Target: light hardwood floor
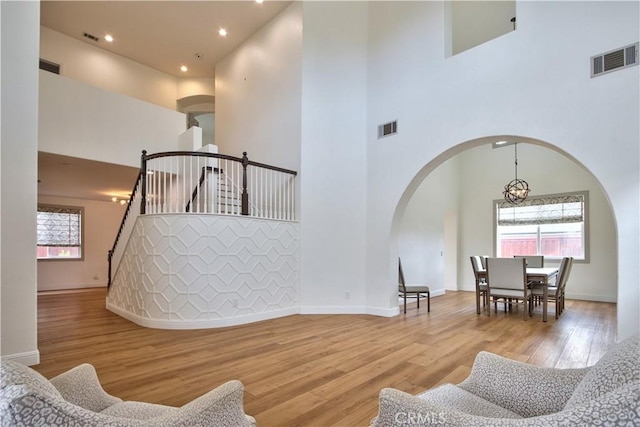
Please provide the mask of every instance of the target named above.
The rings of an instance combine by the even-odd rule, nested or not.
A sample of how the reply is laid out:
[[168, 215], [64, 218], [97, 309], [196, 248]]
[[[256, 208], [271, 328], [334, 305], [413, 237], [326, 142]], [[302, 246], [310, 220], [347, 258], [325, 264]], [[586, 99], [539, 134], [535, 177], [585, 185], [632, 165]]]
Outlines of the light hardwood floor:
[[230, 379], [239, 379], [245, 384], [245, 412], [256, 417], [259, 426], [366, 426], [377, 413], [378, 393], [383, 387], [394, 387], [414, 394], [444, 382], [458, 383], [467, 376], [476, 354], [482, 349], [541, 366], [563, 368], [588, 366], [596, 362], [615, 340], [616, 304], [568, 300], [561, 318], [555, 320], [551, 304], [548, 323], [542, 323], [540, 306], [527, 322], [518, 312], [488, 316], [475, 314], [474, 293], [450, 292], [431, 300], [431, 313], [427, 314], [424, 306], [417, 310], [414, 302], [405, 314], [390, 318], [363, 315], [297, 315], [241, 326], [207, 330], [173, 331], [143, 328], [106, 310], [104, 289], [84, 291], [43, 294], [38, 295], [38, 341], [41, 363], [34, 368], [49, 378], [83, 362], [94, 364], [106, 391], [124, 399], [180, 406]]

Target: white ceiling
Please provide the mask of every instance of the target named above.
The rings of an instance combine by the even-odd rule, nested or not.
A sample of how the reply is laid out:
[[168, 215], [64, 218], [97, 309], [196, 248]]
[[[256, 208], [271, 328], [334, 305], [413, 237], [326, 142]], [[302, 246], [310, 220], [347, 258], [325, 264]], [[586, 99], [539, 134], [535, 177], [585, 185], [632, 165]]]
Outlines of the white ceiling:
[[[263, 4], [250, 0], [212, 1], [61, 1], [45, 0], [41, 3], [41, 25], [177, 77], [214, 77], [214, 65], [223, 58], [289, 5], [291, 1], [264, 0]], [[85, 32], [100, 38], [97, 43], [83, 36]], [[226, 37], [219, 36], [217, 31], [223, 27], [229, 32]], [[106, 34], [113, 35], [114, 41], [110, 44], [103, 39]], [[180, 71], [180, 65], [185, 65], [190, 69], [185, 73]]]
[[[292, 2], [286, 1], [265, 0], [261, 4], [251, 0], [215, 1], [62, 1], [42, 0], [41, 5], [41, 25], [177, 77], [197, 78], [202, 77], [214, 78], [214, 65], [262, 27]], [[138, 171], [134, 168], [46, 153], [39, 153], [38, 174], [38, 195], [109, 201], [113, 196], [124, 197], [132, 190]], [[97, 43], [83, 36], [85, 32], [101, 38]], [[227, 37], [220, 37], [217, 33], [222, 26], [228, 31]], [[114, 43], [107, 43], [103, 38], [105, 34], [111, 34], [114, 38]], [[186, 65], [190, 70], [184, 73], [179, 70], [181, 65]]]
[[137, 168], [41, 152], [38, 152], [38, 196], [69, 197], [80, 199], [111, 201], [112, 197], [120, 199], [127, 198], [132, 190], [139, 172]]

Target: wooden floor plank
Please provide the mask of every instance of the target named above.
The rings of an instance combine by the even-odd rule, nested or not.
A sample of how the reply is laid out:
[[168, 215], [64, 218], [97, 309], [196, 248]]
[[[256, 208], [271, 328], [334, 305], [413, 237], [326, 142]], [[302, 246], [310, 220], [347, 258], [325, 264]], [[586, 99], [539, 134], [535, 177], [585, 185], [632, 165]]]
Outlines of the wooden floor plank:
[[41, 363], [34, 368], [49, 378], [83, 362], [94, 364], [103, 385], [108, 392], [124, 399], [180, 406], [230, 379], [240, 379], [245, 386], [245, 410], [263, 426], [366, 426], [376, 414], [380, 389], [391, 386], [413, 394], [446, 382], [460, 383], [467, 376], [477, 353], [484, 350], [540, 366], [553, 367], [582, 367], [594, 364], [615, 341], [616, 304], [567, 300], [564, 313], [556, 320], [551, 308], [548, 322], [542, 322], [541, 307], [536, 307], [533, 317], [524, 322], [521, 311], [476, 314], [474, 293], [450, 292], [432, 299], [431, 314], [411, 303], [406, 314], [390, 318], [367, 315], [295, 315], [241, 326], [206, 330], [162, 330], [143, 328], [106, 310], [104, 289], [93, 289], [88, 291], [48, 293], [38, 295], [38, 341]]

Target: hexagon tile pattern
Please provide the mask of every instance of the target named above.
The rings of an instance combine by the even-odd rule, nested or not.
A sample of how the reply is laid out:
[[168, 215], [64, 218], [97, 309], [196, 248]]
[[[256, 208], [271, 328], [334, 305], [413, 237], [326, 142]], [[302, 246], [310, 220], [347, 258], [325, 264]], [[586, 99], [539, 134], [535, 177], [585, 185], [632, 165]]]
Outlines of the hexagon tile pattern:
[[235, 325], [298, 313], [299, 308], [298, 287], [298, 223], [242, 217], [191, 214], [187, 215], [146, 215], [138, 217], [115, 274], [107, 298], [108, 309], [143, 326], [170, 329], [192, 329]]

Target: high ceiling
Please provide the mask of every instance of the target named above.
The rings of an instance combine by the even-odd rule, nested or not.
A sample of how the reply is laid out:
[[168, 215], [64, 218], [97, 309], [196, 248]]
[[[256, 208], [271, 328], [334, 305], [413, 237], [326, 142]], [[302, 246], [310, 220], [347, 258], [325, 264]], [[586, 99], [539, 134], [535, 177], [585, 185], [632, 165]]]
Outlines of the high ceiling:
[[[214, 65], [262, 27], [292, 2], [286, 1], [264, 0], [263, 4], [250, 0], [212, 1], [63, 1], [43, 0], [41, 4], [41, 25], [177, 77], [214, 77]], [[104, 40], [106, 34], [111, 34], [115, 40], [110, 43]], [[96, 42], [85, 37], [84, 32], [99, 38]], [[223, 27], [229, 34], [225, 37], [220, 36], [218, 32]], [[180, 65], [188, 66], [188, 72], [180, 72]]]
[[[269, 0], [259, 3], [252, 0], [209, 1], [62, 1], [42, 0], [41, 5], [41, 25], [174, 76], [187, 78], [214, 77], [215, 64], [246, 40], [292, 2]], [[39, 153], [38, 176], [38, 194], [43, 195], [108, 201], [115, 196], [119, 198], [126, 196], [131, 190], [137, 175], [137, 169], [117, 165], [46, 153]], [[224, 28], [229, 32], [226, 37], [218, 36], [219, 28]], [[107, 43], [103, 38], [107, 33], [114, 37], [113, 43]], [[97, 42], [85, 37], [84, 32], [100, 38]], [[180, 71], [181, 64], [189, 67], [187, 72]]]

